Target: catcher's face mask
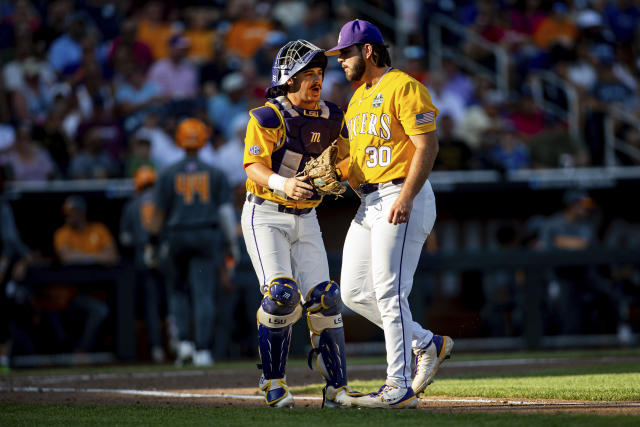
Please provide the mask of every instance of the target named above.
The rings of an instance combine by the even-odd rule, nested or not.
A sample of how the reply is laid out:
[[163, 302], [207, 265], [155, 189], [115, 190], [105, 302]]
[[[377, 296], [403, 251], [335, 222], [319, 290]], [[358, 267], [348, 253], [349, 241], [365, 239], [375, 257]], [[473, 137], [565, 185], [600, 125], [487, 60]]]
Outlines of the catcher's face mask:
[[277, 54], [272, 67], [272, 74], [271, 85], [266, 94], [267, 98], [271, 98], [282, 94], [279, 88], [285, 84], [296, 74], [307, 69], [320, 67], [324, 73], [327, 63], [327, 59], [322, 49], [305, 40], [297, 40], [289, 42], [282, 47]]

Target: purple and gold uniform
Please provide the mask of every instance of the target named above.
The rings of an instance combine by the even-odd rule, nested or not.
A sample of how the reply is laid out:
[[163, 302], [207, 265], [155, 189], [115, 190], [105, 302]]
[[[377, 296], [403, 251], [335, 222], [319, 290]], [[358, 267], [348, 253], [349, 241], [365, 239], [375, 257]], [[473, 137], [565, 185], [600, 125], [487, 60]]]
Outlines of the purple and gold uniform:
[[[347, 129], [344, 125], [343, 113], [334, 103], [319, 101], [317, 109], [309, 110], [292, 105], [285, 96], [269, 100], [264, 106], [250, 111], [251, 118], [248, 125], [245, 143], [244, 166], [254, 163], [262, 163], [279, 175], [291, 177], [302, 171], [306, 162], [312, 157], [316, 157], [337, 138], [339, 150], [338, 160], [348, 157]], [[275, 191], [258, 184], [251, 179], [247, 179], [246, 187], [248, 192], [287, 207], [300, 209], [315, 207], [320, 204], [321, 198], [317, 193], [309, 199], [297, 201], [289, 198], [283, 193]]]

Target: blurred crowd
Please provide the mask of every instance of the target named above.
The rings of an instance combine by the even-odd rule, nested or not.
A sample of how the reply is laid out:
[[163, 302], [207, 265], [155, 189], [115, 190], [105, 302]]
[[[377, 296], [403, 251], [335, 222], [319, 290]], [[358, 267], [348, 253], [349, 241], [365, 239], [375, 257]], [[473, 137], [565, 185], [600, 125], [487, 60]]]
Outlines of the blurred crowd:
[[[252, 0], [167, 2], [154, 0], [142, 2], [110, 0], [0, 1], [0, 47], [2, 66], [0, 85], [0, 161], [10, 168], [12, 180], [83, 179], [129, 177], [142, 163], [161, 168], [184, 155], [171, 141], [177, 120], [189, 114], [211, 123], [216, 132], [200, 156], [226, 171], [235, 186], [246, 178], [240, 166], [243, 134], [249, 109], [264, 103], [264, 90], [269, 84], [271, 62], [278, 48], [290, 39], [305, 38], [325, 48], [334, 44], [338, 28], [358, 13], [344, 3], [298, 0], [281, 2]], [[439, 126], [441, 148], [435, 170], [546, 168], [601, 165], [604, 158], [603, 115], [615, 105], [637, 116], [640, 61], [640, 5], [632, 0], [580, 0], [557, 2], [539, 0], [390, 2], [371, 0], [371, 5], [405, 18], [408, 45], [401, 51], [393, 49], [396, 33], [382, 25], [391, 44], [395, 62], [429, 87], [435, 105], [440, 109]], [[427, 60], [430, 44], [426, 23], [438, 12], [449, 16], [485, 39], [509, 51], [512, 83], [508, 94], [498, 91], [489, 78], [464, 71], [454, 60], [446, 59], [440, 71], [430, 71]], [[543, 110], [533, 101], [531, 79], [539, 70], [551, 70], [579, 90], [581, 110], [581, 136], [568, 133], [567, 123]], [[329, 61], [323, 88], [323, 97], [345, 107], [353, 90], [335, 61]], [[442, 40], [478, 63], [496, 68], [484, 51], [471, 41], [452, 36]], [[622, 126], [621, 137], [630, 144], [640, 148], [638, 128]], [[620, 157], [621, 164], [638, 164], [638, 158]]]

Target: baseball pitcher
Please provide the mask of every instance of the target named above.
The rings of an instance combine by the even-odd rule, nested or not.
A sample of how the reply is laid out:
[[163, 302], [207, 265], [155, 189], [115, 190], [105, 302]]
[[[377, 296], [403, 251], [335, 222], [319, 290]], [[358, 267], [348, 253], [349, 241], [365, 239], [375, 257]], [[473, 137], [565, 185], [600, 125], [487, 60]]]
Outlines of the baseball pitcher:
[[[436, 210], [434, 194], [427, 178], [432, 168], [438, 149], [435, 122], [438, 111], [425, 87], [405, 73], [390, 66], [390, 57], [379, 30], [367, 21], [353, 20], [342, 27], [337, 46], [327, 51], [326, 55], [336, 55], [349, 81], [363, 81], [351, 99], [345, 117], [349, 132], [350, 154], [347, 180], [361, 197], [361, 204], [350, 226], [344, 245], [341, 281], [343, 299], [346, 305], [384, 330], [387, 358], [387, 380], [378, 391], [358, 400], [360, 406], [397, 408], [417, 406], [417, 396], [431, 382], [439, 365], [451, 352], [453, 345], [451, 338], [433, 334], [412, 320], [408, 300], [422, 247], [435, 222]], [[411, 361], [412, 348], [416, 356], [416, 372], [412, 382]]]

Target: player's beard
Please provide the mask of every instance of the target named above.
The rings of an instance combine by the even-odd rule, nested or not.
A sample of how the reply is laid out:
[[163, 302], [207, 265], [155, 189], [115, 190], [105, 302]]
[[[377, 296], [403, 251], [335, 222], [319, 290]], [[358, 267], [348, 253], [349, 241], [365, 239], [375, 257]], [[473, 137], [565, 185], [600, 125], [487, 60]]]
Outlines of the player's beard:
[[352, 81], [360, 81], [362, 78], [366, 69], [366, 64], [361, 54], [357, 56], [356, 61], [351, 70], [346, 70], [346, 76], [347, 80]]

